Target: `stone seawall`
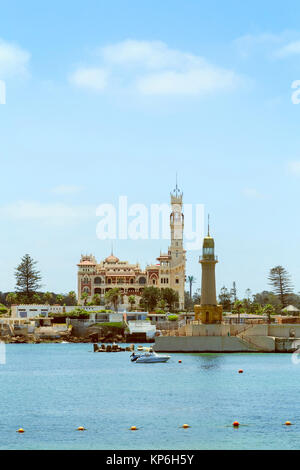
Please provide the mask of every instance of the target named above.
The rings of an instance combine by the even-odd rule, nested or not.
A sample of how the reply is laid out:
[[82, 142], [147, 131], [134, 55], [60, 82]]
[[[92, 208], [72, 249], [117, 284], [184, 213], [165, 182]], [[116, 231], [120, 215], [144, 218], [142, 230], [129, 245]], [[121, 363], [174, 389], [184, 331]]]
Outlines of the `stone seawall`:
[[242, 338], [235, 336], [164, 336], [156, 337], [155, 340], [154, 351], [159, 352], [232, 352], [286, 352], [294, 352], [298, 343], [300, 346], [300, 339], [298, 340], [287, 338], [278, 338], [267, 336], [256, 336], [252, 335], [247, 340], [246, 336]]
[[161, 336], [155, 338], [154, 350], [157, 352], [255, 352], [255, 349], [237, 337], [221, 336], [184, 336], [180, 337], [172, 336]]

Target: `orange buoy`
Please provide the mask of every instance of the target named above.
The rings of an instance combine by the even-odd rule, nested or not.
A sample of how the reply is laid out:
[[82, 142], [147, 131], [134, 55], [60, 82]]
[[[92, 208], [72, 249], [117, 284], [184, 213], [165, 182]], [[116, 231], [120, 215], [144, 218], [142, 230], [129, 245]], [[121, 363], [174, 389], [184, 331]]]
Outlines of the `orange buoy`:
[[187, 424], [183, 424], [182, 427], [182, 428], [186, 429], [190, 427], [191, 426]]
[[20, 433], [24, 433], [25, 432], [23, 428], [19, 428], [17, 432]]
[[233, 424], [234, 427], [238, 427], [239, 426], [239, 422], [238, 421], [234, 421]]
[[291, 422], [290, 421], [287, 421], [286, 420], [285, 425], [290, 426], [291, 424]]
[[238, 373], [243, 373], [244, 372], [243, 369], [239, 369]]
[[137, 430], [137, 427], [135, 426], [131, 426], [130, 430], [135, 431]]
[[86, 429], [82, 426], [80, 426], [76, 429], [79, 431], [83, 431]]
[[178, 360], [178, 363], [182, 363], [182, 361], [180, 360]]

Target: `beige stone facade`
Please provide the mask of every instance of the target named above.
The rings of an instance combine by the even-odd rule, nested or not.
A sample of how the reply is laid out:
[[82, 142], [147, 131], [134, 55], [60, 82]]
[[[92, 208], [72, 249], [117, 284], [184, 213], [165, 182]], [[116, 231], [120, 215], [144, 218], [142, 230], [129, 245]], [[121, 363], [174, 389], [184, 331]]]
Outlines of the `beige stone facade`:
[[88, 294], [88, 301], [91, 301], [92, 297], [97, 293], [103, 299], [106, 292], [115, 287], [120, 289], [122, 299], [122, 303], [125, 308], [129, 307], [128, 297], [132, 295], [135, 296], [136, 306], [138, 308], [144, 287], [154, 286], [162, 289], [169, 287], [178, 292], [179, 297], [178, 308], [183, 310], [184, 304], [185, 268], [186, 260], [185, 251], [183, 247], [184, 216], [182, 210], [182, 196], [177, 187], [171, 195], [171, 209], [170, 220], [171, 242], [167, 253], [161, 253], [157, 259], [158, 264], [147, 265], [143, 270], [138, 263], [132, 265], [127, 261], [122, 261], [113, 254], [98, 263], [93, 255], [82, 255], [78, 267], [78, 296], [79, 302], [84, 303], [81, 299], [83, 291]]

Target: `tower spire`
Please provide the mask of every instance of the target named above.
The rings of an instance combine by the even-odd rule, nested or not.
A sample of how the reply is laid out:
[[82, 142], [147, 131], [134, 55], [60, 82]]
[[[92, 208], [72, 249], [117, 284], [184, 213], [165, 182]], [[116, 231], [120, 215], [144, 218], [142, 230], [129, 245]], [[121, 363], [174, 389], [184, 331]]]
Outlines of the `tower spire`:
[[210, 236], [210, 214], [208, 214], [208, 236]]

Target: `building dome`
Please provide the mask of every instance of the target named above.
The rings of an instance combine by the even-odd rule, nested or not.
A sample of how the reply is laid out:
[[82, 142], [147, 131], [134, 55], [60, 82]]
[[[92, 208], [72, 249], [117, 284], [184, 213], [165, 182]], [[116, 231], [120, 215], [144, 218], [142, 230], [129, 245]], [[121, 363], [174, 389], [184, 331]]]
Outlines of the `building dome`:
[[106, 258], [105, 261], [107, 263], [117, 263], [119, 260], [119, 258], [118, 258], [112, 254]]

